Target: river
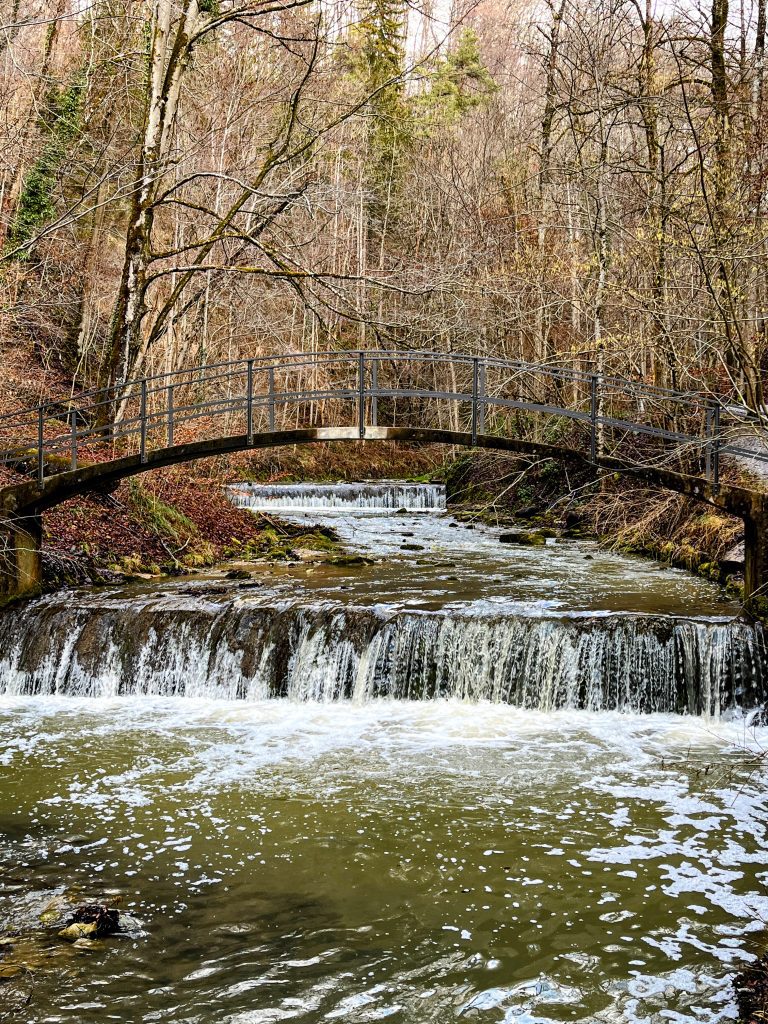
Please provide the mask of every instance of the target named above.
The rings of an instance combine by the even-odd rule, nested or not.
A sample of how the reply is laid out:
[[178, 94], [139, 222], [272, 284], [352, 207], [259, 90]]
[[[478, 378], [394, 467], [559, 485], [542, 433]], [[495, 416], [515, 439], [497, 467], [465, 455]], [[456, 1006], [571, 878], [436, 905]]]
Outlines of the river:
[[[499, 543], [499, 530], [458, 524], [422, 493], [423, 509], [379, 514], [347, 507], [308, 512], [282, 506], [280, 515], [331, 522], [350, 547], [385, 561], [363, 566], [280, 565], [240, 583], [218, 574], [49, 597], [0, 617], [0, 850], [2, 917], [23, 937], [7, 960], [34, 959], [34, 998], [20, 1019], [38, 1022], [109, 1020], [198, 1024], [349, 1021], [634, 1024], [732, 1020], [736, 1015], [727, 979], [765, 944], [767, 794], [760, 758], [768, 730], [750, 724], [749, 710], [763, 694], [765, 647], [762, 632], [740, 622], [717, 587], [684, 573], [610, 554], [583, 540], [528, 547]], [[56, 896], [86, 900], [118, 895], [131, 926], [119, 937], [73, 948], [39, 925], [39, 916]]]

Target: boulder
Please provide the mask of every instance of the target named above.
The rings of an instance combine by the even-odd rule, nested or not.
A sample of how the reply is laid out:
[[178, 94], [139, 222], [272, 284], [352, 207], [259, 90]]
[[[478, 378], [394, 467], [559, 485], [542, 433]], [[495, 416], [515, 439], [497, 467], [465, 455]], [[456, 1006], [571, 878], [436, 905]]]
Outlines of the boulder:
[[730, 548], [725, 554], [720, 562], [720, 567], [723, 573], [727, 575], [743, 572], [745, 555], [743, 540]]
[[498, 539], [500, 543], [507, 544], [517, 544], [523, 546], [544, 546], [547, 539], [543, 531], [516, 531], [501, 534]]
[[252, 578], [252, 574], [247, 570], [240, 568], [227, 571], [225, 578], [231, 580], [249, 580]]
[[374, 564], [374, 559], [359, 555], [339, 555], [325, 560], [325, 564], [333, 566], [344, 567], [354, 567]]
[[72, 942], [83, 939], [95, 939], [97, 936], [97, 925], [92, 922], [75, 922], [65, 927], [58, 932], [58, 936]]

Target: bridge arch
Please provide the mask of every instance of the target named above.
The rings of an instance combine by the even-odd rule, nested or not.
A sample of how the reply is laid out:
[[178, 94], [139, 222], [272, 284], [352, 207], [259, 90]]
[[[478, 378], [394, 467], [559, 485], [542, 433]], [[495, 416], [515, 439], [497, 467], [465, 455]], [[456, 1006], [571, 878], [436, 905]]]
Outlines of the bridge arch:
[[122, 480], [153, 470], [208, 458], [277, 447], [334, 442], [366, 443], [380, 441], [450, 446], [549, 457], [557, 461], [581, 462], [598, 472], [618, 473], [711, 504], [745, 520], [745, 572], [756, 594], [768, 576], [768, 558], [762, 549], [762, 534], [755, 524], [765, 519], [766, 511], [762, 497], [743, 489], [721, 486], [714, 492], [711, 484], [699, 478], [651, 467], [633, 467], [607, 457], [598, 457], [593, 463], [585, 453], [542, 442], [460, 431], [413, 427], [366, 427], [361, 438], [357, 427], [299, 428], [298, 429], [231, 436], [155, 449], [144, 456], [133, 454], [104, 464], [96, 463], [45, 478], [42, 485], [31, 481], [0, 490], [0, 506], [4, 515], [9, 548], [16, 552], [16, 568], [7, 596], [19, 596], [39, 592], [42, 580], [40, 549], [42, 533], [41, 514], [74, 496], [111, 490]]
[[[722, 409], [705, 396], [670, 392], [636, 382], [612, 380], [535, 364], [444, 353], [374, 351], [331, 353], [238, 361], [132, 381], [119, 391], [98, 391], [79, 397], [76, 404], [49, 403], [0, 420], [0, 460], [27, 471], [31, 478], [0, 491], [0, 582], [0, 601], [40, 591], [42, 513], [68, 498], [91, 491], [109, 490], [121, 480], [150, 470], [205, 458], [279, 446], [340, 441], [360, 442], [385, 441], [449, 445], [546, 456], [590, 465], [597, 472], [621, 473], [716, 506], [745, 520], [745, 591], [748, 601], [768, 591], [768, 507], [764, 494], [720, 482], [720, 455], [741, 452], [722, 430]], [[581, 441], [558, 445], [505, 429], [505, 415], [570, 420]], [[657, 447], [663, 458], [627, 461], [626, 438], [639, 438]], [[423, 405], [452, 406], [452, 428], [412, 425], [413, 421], [430, 422]], [[176, 443], [180, 426], [202, 419], [213, 426], [207, 439]], [[670, 468], [677, 451], [703, 459], [704, 472], [693, 476]], [[331, 366], [338, 379], [306, 385], [306, 375]], [[300, 421], [305, 415], [340, 426], [285, 426], [289, 418]], [[452, 381], [451, 390], [442, 390], [437, 381], [438, 370]], [[99, 458], [83, 462], [95, 445]], [[381, 411], [393, 424], [380, 425]], [[277, 429], [277, 410], [281, 410], [282, 429]], [[435, 379], [424, 385], [425, 372]], [[349, 425], [350, 404], [356, 415]], [[239, 423], [244, 433], [230, 430]]]

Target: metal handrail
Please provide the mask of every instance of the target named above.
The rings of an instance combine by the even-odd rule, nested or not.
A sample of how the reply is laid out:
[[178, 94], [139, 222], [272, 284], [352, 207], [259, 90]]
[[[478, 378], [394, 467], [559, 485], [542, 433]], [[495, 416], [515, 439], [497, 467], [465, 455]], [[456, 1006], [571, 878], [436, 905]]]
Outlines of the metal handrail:
[[[768, 462], [768, 453], [755, 452], [732, 445], [744, 423], [734, 414], [735, 427], [725, 428], [730, 408], [706, 395], [671, 390], [574, 369], [485, 356], [418, 350], [364, 350], [356, 349], [245, 358], [180, 369], [136, 379], [110, 388], [101, 388], [0, 416], [0, 465], [35, 459], [40, 485], [50, 473], [76, 469], [83, 447], [111, 445], [113, 454], [131, 438], [138, 437], [140, 461], [146, 462], [149, 448], [175, 446], [178, 427], [202, 420], [239, 417], [249, 445], [254, 442], [257, 415], [265, 416], [270, 431], [274, 431], [279, 407], [284, 417], [292, 406], [298, 424], [303, 413], [322, 420], [326, 403], [354, 405], [359, 437], [365, 437], [366, 424], [377, 427], [381, 401], [389, 401], [393, 420], [402, 416], [402, 403], [416, 399], [469, 405], [468, 430], [474, 444], [485, 431], [489, 413], [507, 411], [556, 417], [587, 426], [589, 458], [596, 463], [610, 431], [680, 446], [677, 452], [698, 451], [706, 458], [704, 477], [718, 487], [721, 456], [726, 453]], [[428, 365], [452, 368], [451, 388], [425, 387], [408, 380], [407, 371]], [[310, 387], [301, 375], [308, 370], [336, 373], [347, 370], [344, 381]], [[630, 404], [635, 403], [641, 415], [632, 419]], [[567, 404], [563, 388], [573, 389]], [[52, 421], [62, 428], [52, 435]], [[291, 388], [291, 375], [301, 374]], [[62, 451], [70, 454], [56, 463]], [[676, 453], [664, 450], [667, 460]]]

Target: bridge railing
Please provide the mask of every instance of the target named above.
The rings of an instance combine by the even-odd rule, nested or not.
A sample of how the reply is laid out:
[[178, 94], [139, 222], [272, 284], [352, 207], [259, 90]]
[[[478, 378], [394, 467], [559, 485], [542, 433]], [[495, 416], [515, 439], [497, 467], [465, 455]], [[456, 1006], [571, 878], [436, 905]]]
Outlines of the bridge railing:
[[198, 440], [243, 435], [246, 446], [257, 434], [303, 427], [354, 425], [361, 438], [367, 426], [429, 426], [468, 433], [473, 442], [482, 434], [523, 438], [573, 448], [596, 460], [605, 455], [635, 464], [645, 462], [704, 475], [716, 485], [723, 454], [768, 459], [744, 445], [745, 419], [730, 408], [699, 394], [671, 391], [636, 382], [559, 367], [453, 353], [377, 350], [316, 352], [235, 360], [148, 376], [115, 389], [101, 389], [0, 417], [0, 463], [35, 466], [40, 481], [52, 473], [74, 470], [84, 461], [103, 461], [133, 454], [146, 461], [150, 451]]

